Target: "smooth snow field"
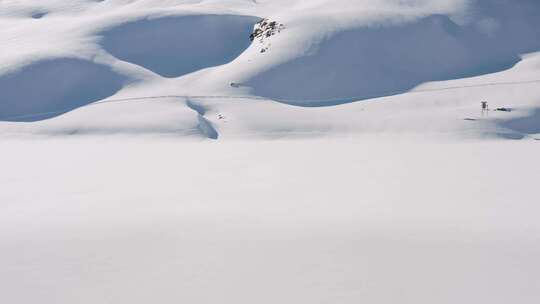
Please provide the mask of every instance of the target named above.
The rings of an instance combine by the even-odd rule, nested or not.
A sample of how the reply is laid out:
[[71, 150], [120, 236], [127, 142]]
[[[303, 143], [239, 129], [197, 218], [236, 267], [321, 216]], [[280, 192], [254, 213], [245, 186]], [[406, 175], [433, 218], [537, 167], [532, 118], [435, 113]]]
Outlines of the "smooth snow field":
[[[535, 304], [540, 302], [540, 38], [540, 2], [536, 0], [161, 0], [0, 0], [0, 303], [28, 304], [117, 303], [363, 303], [505, 303]], [[487, 102], [489, 109], [481, 110], [481, 101]]]

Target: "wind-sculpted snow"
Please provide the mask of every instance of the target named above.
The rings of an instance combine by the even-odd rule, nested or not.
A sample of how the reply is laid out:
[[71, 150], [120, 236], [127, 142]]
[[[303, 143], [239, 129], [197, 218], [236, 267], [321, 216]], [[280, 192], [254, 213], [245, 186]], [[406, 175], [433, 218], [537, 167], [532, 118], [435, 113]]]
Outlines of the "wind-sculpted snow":
[[0, 75], [0, 120], [19, 121], [34, 121], [52, 117], [76, 108], [108, 97], [120, 90], [127, 79], [111, 70], [109, 67], [84, 60], [65, 58], [61, 59], [54, 59], [36, 62], [6, 74]]
[[534, 108], [530, 109], [521, 115], [508, 119], [501, 119], [497, 120], [498, 125], [513, 132], [509, 134], [504, 132], [499, 134], [503, 137], [517, 139], [522, 139], [530, 135], [535, 134], [540, 134], [540, 108]]
[[[293, 109], [285, 106], [272, 119], [261, 101], [246, 116], [248, 99], [270, 98], [283, 103], [310, 107], [329, 106], [395, 94], [392, 100], [407, 101], [406, 108], [424, 91], [423, 96], [446, 96], [446, 102], [455, 102], [476, 110], [480, 100], [488, 100], [493, 105], [516, 108], [518, 103], [529, 105], [537, 95], [532, 93], [518, 101], [510, 99], [503, 87], [530, 88], [539, 79], [533, 55], [524, 66], [522, 55], [540, 50], [540, 5], [530, 0], [504, 1], [443, 1], [449, 8], [441, 9], [424, 1], [368, 0], [360, 2], [345, 0], [311, 2], [307, 7], [272, 3], [231, 5], [221, 2], [225, 10], [206, 3], [209, 7], [203, 8], [190, 1], [133, 1], [129, 6], [119, 2], [69, 1], [56, 0], [42, 5], [9, 4], [9, 18], [0, 17], [0, 22], [19, 26], [0, 28], [0, 38], [4, 38], [7, 52], [0, 54], [0, 85], [3, 90], [0, 118], [30, 121], [54, 116], [86, 104], [103, 99], [119, 91], [115, 99], [178, 97], [182, 98], [213, 97], [211, 104], [220, 102], [214, 97], [239, 98], [244, 101], [227, 120], [217, 119], [216, 113], [201, 116], [201, 120], [194, 123], [198, 116], [190, 110], [184, 118], [162, 120], [172, 125], [155, 127], [145, 120], [152, 132], [182, 130], [202, 129], [211, 138], [227, 138], [227, 132], [238, 134], [261, 134], [322, 133], [340, 130], [366, 130], [372, 126], [354, 124], [358, 113], [344, 116], [346, 112], [365, 108], [321, 110], [340, 112], [326, 121], [301, 125], [298, 120], [287, 120]], [[114, 121], [111, 127], [89, 122], [99, 120], [93, 109], [80, 109], [74, 119], [70, 114], [56, 120], [69, 120], [69, 128], [61, 134], [130, 132], [129, 127], [141, 132], [144, 127], [123, 116], [119, 118], [115, 110], [99, 112]], [[265, 38], [264, 54], [260, 44], [249, 45], [254, 24], [264, 18], [283, 23], [283, 30]], [[140, 80], [137, 85], [124, 86], [125, 79], [106, 67], [89, 62], [61, 58], [84, 56], [113, 65], [118, 73]], [[33, 57], [57, 59], [32, 64], [8, 75], [16, 62], [26, 62]], [[29, 12], [49, 12], [40, 20], [29, 20]], [[375, 119], [373, 125], [387, 130], [395, 127], [384, 120], [380, 123]], [[68, 72], [46, 72], [66, 65], [71, 66]], [[473, 112], [458, 118], [460, 127], [464, 118], [476, 119]], [[441, 101], [442, 97], [426, 100], [421, 106]], [[135, 111], [140, 120], [147, 108], [139, 109]], [[416, 131], [425, 128], [406, 122]], [[449, 93], [483, 91], [478, 94]], [[459, 6], [459, 2], [467, 2], [469, 6]], [[194, 8], [187, 16], [185, 8]], [[117, 119], [124, 119], [130, 123], [123, 124]], [[428, 93], [432, 89], [444, 91]], [[406, 128], [400, 123], [398, 129]]]
[[103, 47], [114, 56], [125, 61], [142, 66], [164, 77], [177, 77], [203, 69], [228, 63], [232, 61], [242, 53], [250, 44], [249, 36], [254, 25], [260, 18], [243, 16], [221, 15], [199, 15], [193, 16], [168, 17], [156, 19], [145, 19], [121, 25], [103, 33]]
[[[540, 0], [0, 0], [0, 304], [129, 304], [210, 303], [259, 304], [291, 303], [540, 304], [540, 229], [538, 196], [540, 135]], [[271, 21], [258, 32], [252, 25], [262, 19]], [[362, 98], [396, 95], [356, 102]]]
[[40, 19], [44, 17], [48, 14], [48, 12], [42, 11], [37, 11], [33, 13], [32, 13], [31, 17], [34, 19]]
[[291, 104], [311, 106], [327, 106], [359, 100], [404, 93], [425, 82], [447, 80], [476, 76], [507, 70], [521, 60], [521, 54], [540, 50], [540, 19], [533, 18], [540, 15], [540, 6], [512, 8], [497, 2], [502, 7], [492, 8], [498, 4], [491, 4], [481, 13], [488, 12], [487, 16], [479, 17], [477, 21], [459, 25], [446, 15], [434, 15], [404, 24], [393, 24], [368, 27], [360, 27], [336, 33], [315, 45], [312, 53], [272, 67], [257, 75], [246, 82], [257, 95], [274, 98]]

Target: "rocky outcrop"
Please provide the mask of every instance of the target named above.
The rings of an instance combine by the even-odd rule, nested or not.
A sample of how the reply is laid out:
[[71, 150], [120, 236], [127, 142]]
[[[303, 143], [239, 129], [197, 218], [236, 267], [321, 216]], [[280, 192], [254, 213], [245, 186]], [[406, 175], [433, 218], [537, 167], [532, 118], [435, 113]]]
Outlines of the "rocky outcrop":
[[261, 45], [261, 53], [264, 53], [269, 50], [270, 44], [267, 40], [271, 37], [282, 31], [285, 27], [284, 25], [275, 21], [265, 18], [260, 21], [256, 24], [253, 32], [250, 36], [250, 40], [253, 42], [257, 40]]

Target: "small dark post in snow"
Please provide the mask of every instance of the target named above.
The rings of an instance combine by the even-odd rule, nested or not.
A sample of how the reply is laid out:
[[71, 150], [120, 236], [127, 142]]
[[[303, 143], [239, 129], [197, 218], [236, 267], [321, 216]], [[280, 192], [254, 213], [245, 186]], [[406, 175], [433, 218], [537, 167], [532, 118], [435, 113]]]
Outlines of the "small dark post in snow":
[[482, 115], [483, 115], [487, 112], [489, 111], [488, 105], [487, 101], [482, 101], [481, 103], [482, 111]]

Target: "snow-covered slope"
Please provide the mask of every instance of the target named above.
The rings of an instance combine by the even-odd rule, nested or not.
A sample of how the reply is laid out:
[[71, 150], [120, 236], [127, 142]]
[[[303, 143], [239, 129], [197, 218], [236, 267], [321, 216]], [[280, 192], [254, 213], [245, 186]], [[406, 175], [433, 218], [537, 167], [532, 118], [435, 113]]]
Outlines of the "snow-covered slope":
[[540, 253], [537, 188], [540, 172], [538, 165], [539, 145], [535, 141], [469, 142], [465, 144], [362, 137], [357, 140], [191, 141], [129, 136], [1, 140], [0, 174], [0, 301], [7, 303], [83, 304], [104, 303], [212, 303], [217, 302], [254, 303], [361, 303], [486, 303], [505, 304], [511, 302], [536, 304], [540, 298]]
[[[0, 0], [0, 303], [70, 304], [75, 303], [412, 303], [538, 303], [540, 299], [540, 233], [537, 182], [540, 178], [540, 1], [529, 0]], [[482, 101], [489, 102], [489, 112], [479, 108]]]
[[[196, 104], [207, 109], [205, 121], [215, 130], [242, 136], [271, 133], [278, 129], [299, 133], [309, 130], [332, 134], [330, 130], [364, 132], [374, 129], [395, 132], [415, 128], [406, 115], [395, 117], [389, 122], [369, 109], [381, 107], [378, 97], [399, 95], [389, 101], [393, 112], [402, 107], [430, 120], [433, 110], [448, 115], [428, 128], [437, 133], [440, 128], [458, 135], [467, 118], [477, 119], [480, 100], [488, 100], [493, 107], [515, 107], [523, 117], [538, 107], [538, 54], [540, 47], [540, 8], [535, 0], [503, 1], [470, 0], [426, 1], [356, 0], [324, 1], [230, 1], [46, 1], [3, 1], [0, 21], [4, 50], [0, 59], [0, 88], [4, 95], [0, 108], [0, 119], [4, 121], [38, 121], [80, 108], [54, 120], [27, 125], [0, 123], [3, 133], [145, 132], [161, 132], [154, 127], [158, 119], [164, 132], [190, 129], [197, 135], [197, 111], [192, 111], [190, 118], [167, 120], [168, 114], [134, 120], [130, 118], [170, 106], [170, 112]], [[264, 17], [284, 26], [271, 36], [249, 42], [249, 36], [256, 22]], [[512, 120], [515, 116], [498, 113], [479, 122], [483, 133], [498, 134], [491, 126], [510, 127], [512, 123], [497, 124], [502, 120]], [[292, 120], [299, 120], [295, 114], [318, 113], [315, 122], [298, 122], [298, 130], [282, 127]], [[353, 102], [350, 106], [316, 110], [299, 109], [275, 105], [275, 101], [300, 106], [331, 106]], [[92, 102], [154, 96], [120, 105], [104, 104], [97, 106], [78, 108]], [[274, 115], [259, 117], [268, 108], [284, 112]], [[534, 123], [530, 130], [513, 130], [522, 135], [531, 134], [537, 127]], [[458, 105], [463, 109], [458, 116], [446, 108]], [[262, 122], [271, 119], [260, 126], [248, 125], [251, 119]], [[226, 125], [217, 117], [228, 117]], [[514, 89], [524, 93], [519, 96], [514, 95]]]

